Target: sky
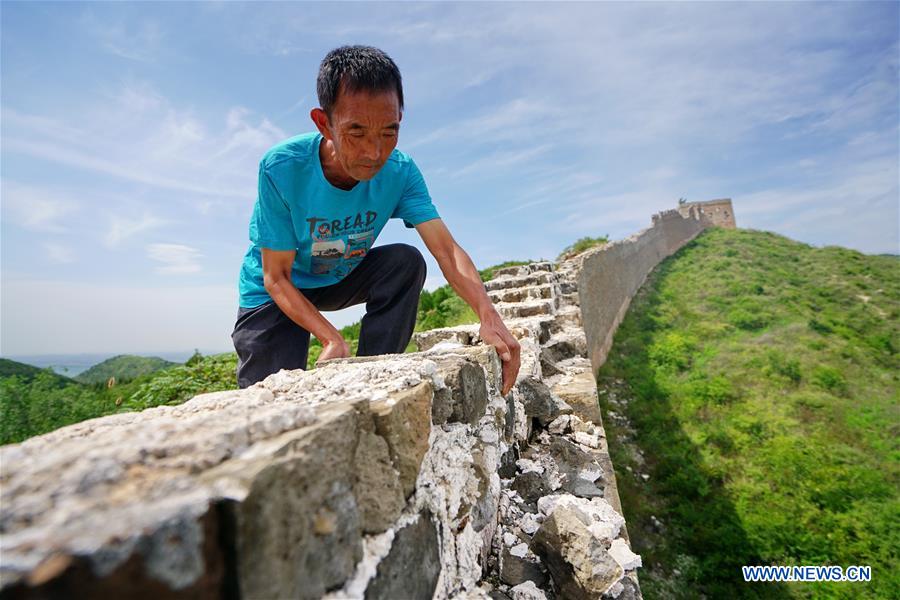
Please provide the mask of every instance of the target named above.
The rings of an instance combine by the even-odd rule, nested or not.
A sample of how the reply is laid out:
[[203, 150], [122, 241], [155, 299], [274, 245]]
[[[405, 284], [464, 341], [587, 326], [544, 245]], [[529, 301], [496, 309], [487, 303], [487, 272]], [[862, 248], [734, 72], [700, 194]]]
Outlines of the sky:
[[[675, 207], [678, 201], [732, 197], [738, 227], [772, 231], [815, 246], [842, 245], [868, 253], [900, 253], [898, 42], [898, 2], [668, 3], [85, 3], [2, 2], [0, 17], [0, 355], [200, 351], [231, 352], [240, 264], [247, 247], [259, 158], [276, 142], [314, 129], [308, 112], [317, 105], [315, 79], [321, 58], [335, 46], [360, 43], [381, 47], [402, 71], [406, 104], [398, 147], [416, 159], [444, 223], [480, 269], [510, 259], [552, 258], [579, 237], [606, 235], [618, 240], [649, 226], [652, 213]], [[446, 282], [415, 231], [392, 220], [377, 243], [405, 242], [419, 247], [428, 260], [428, 290]], [[326, 315], [339, 327], [360, 318], [362, 306]]]

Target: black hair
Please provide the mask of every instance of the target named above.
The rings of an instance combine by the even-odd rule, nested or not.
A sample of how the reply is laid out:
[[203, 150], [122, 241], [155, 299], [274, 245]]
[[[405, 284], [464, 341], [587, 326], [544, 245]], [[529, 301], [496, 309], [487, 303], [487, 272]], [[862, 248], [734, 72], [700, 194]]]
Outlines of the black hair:
[[340, 47], [330, 51], [321, 62], [317, 80], [317, 94], [321, 108], [330, 115], [341, 87], [350, 92], [384, 92], [393, 90], [397, 93], [400, 111], [403, 111], [403, 101], [402, 82], [400, 72], [393, 60], [384, 52], [374, 47], [358, 45]]

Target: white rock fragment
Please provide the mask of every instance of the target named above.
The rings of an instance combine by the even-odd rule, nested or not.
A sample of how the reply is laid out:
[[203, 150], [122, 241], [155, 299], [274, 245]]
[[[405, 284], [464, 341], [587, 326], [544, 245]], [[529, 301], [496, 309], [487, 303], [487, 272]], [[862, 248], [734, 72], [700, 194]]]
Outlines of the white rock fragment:
[[510, 589], [509, 594], [512, 600], [547, 600], [546, 596], [543, 591], [538, 588], [532, 581], [528, 580]]
[[593, 482], [602, 477], [603, 473], [599, 468], [586, 468], [579, 471], [578, 477], [588, 481]]
[[510, 554], [520, 558], [524, 558], [528, 552], [528, 545], [525, 543], [520, 543], [510, 548]]
[[599, 437], [585, 432], [579, 431], [573, 434], [575, 441], [583, 445], [587, 446], [591, 448], [599, 448], [600, 444]]
[[551, 433], [559, 435], [566, 433], [570, 427], [570, 415], [560, 415], [548, 425], [548, 429]]
[[485, 427], [480, 431], [479, 436], [482, 441], [487, 444], [496, 444], [499, 439], [499, 435], [497, 431], [494, 427]]
[[642, 566], [642, 560], [640, 556], [632, 552], [625, 541], [621, 538], [616, 538], [612, 543], [608, 551], [615, 561], [625, 570], [635, 569]]
[[522, 473], [533, 472], [540, 474], [544, 473], [544, 467], [538, 463], [532, 460], [524, 458], [516, 460], [516, 466], [520, 469]]
[[455, 341], [450, 340], [446, 340], [438, 343], [431, 347], [428, 351], [437, 353], [439, 352], [448, 351], [465, 347], [462, 343]]
[[536, 515], [532, 513], [525, 513], [519, 523], [520, 528], [528, 535], [533, 535], [541, 525]]
[[559, 506], [565, 506], [580, 514], [584, 521], [591, 524], [588, 527], [594, 537], [608, 542], [616, 538], [625, 522], [624, 518], [604, 499], [595, 497], [589, 500], [568, 494], [547, 495], [538, 499], [538, 508], [542, 515], [549, 516]]
[[503, 535], [503, 541], [506, 546], [514, 546], [518, 542], [518, 538], [513, 534], [509, 532], [505, 532]]
[[618, 598], [624, 590], [624, 586], [621, 581], [617, 581], [606, 591], [605, 595], [614, 598]]

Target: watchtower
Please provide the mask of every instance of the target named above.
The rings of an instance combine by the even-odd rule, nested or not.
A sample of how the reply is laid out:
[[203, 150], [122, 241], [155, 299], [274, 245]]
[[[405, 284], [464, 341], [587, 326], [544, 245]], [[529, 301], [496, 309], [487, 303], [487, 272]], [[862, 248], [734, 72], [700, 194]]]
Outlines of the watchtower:
[[713, 225], [729, 228], [736, 228], [736, 224], [731, 199], [728, 198], [707, 201], [691, 202], [686, 202], [678, 206], [679, 212], [685, 217], [689, 217], [691, 212], [692, 207], [696, 207], [700, 214]]

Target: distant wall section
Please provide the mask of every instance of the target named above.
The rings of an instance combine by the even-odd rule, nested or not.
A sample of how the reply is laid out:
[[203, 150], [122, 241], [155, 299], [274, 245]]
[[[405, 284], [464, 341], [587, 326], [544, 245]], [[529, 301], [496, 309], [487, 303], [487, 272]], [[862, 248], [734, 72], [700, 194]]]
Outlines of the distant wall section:
[[634, 295], [656, 265], [695, 237], [707, 227], [719, 224], [709, 215], [717, 215], [720, 222], [730, 222], [730, 227], [734, 227], [734, 215], [730, 200], [717, 200], [707, 203], [693, 203], [655, 214], [650, 227], [628, 237], [583, 254], [578, 283], [578, 290], [589, 356], [595, 373], [605, 361], [613, 340], [614, 335], [626, 312]]
[[736, 223], [731, 199], [725, 198], [699, 202], [688, 202], [679, 206], [678, 211], [685, 217], [691, 217], [693, 213], [699, 213], [701, 219], [705, 220], [712, 225], [728, 228], [736, 228]]

